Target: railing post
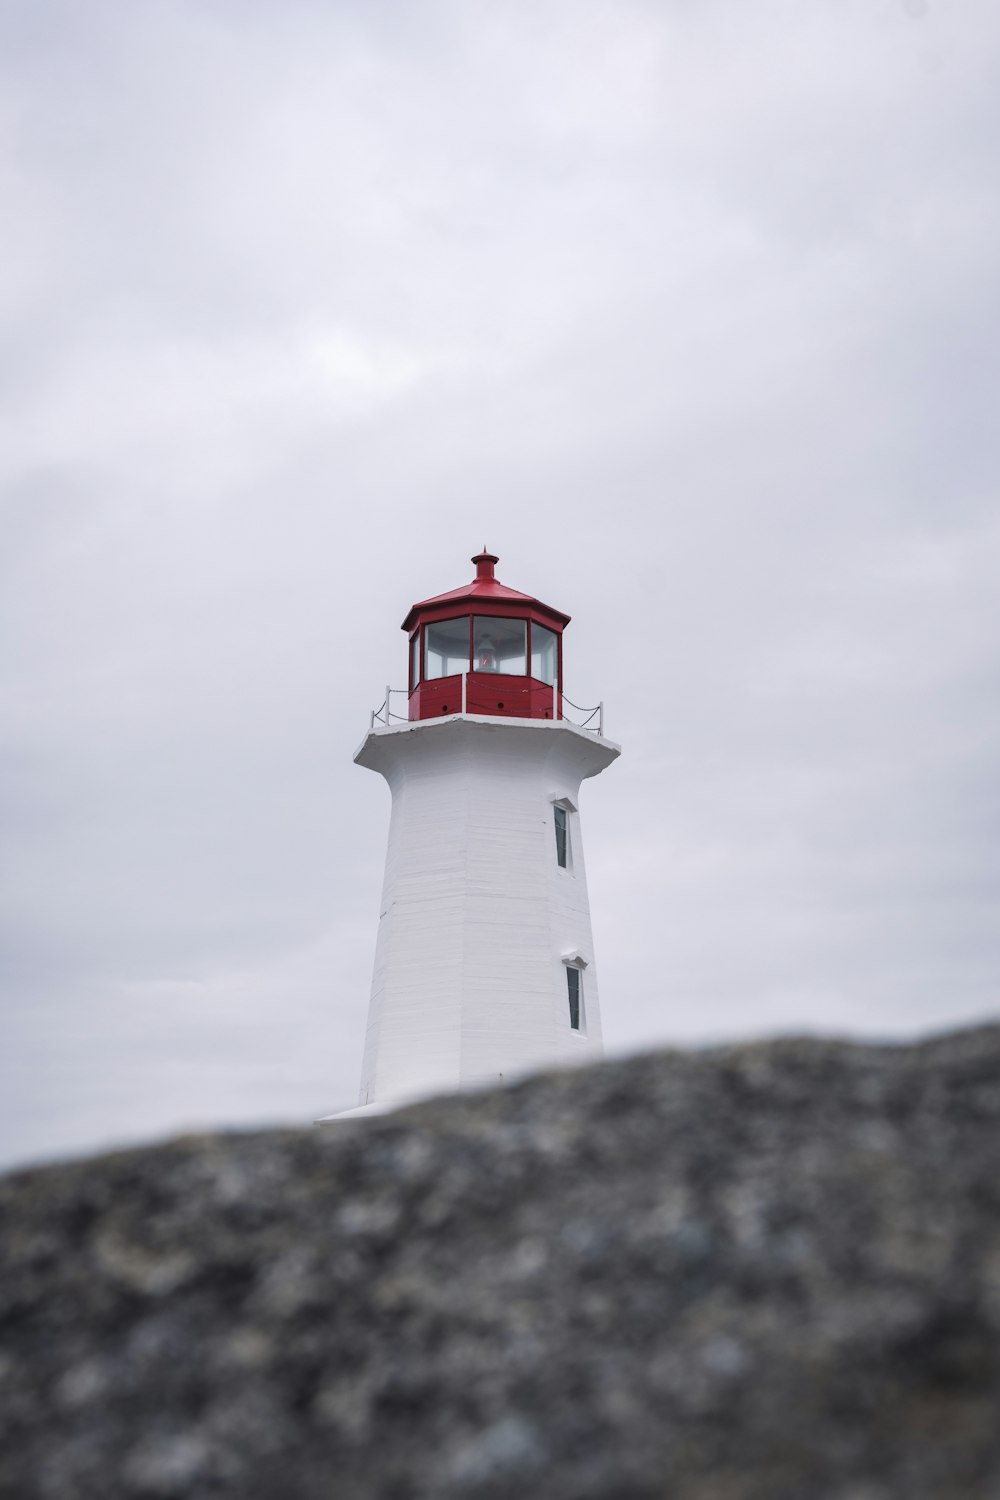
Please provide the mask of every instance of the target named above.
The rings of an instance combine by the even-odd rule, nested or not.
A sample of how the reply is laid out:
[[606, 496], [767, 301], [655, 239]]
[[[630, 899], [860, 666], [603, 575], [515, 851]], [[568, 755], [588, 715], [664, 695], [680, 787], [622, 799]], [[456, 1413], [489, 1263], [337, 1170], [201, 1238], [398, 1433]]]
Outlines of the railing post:
[[387, 683], [386, 688], [385, 711], [385, 716], [386, 727], [391, 727], [391, 688]]
[[604, 705], [602, 700], [599, 705], [599, 736], [603, 738]]
[[559, 695], [558, 682], [558, 678], [553, 684], [553, 707], [552, 714], [553, 720], [559, 719], [559, 708], [558, 699]]
[[375, 715], [375, 710], [371, 710], [370, 715], [370, 731], [374, 729]]
[[467, 679], [468, 673], [467, 669], [463, 669], [461, 676], [461, 712], [463, 716], [467, 714]]

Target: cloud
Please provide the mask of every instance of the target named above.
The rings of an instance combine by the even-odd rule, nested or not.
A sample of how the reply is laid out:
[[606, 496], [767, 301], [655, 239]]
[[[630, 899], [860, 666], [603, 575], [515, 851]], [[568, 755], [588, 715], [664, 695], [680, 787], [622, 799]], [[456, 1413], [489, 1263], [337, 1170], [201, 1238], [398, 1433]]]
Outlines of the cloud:
[[623, 760], [585, 791], [583, 812], [607, 1039], [618, 1048], [790, 1027], [897, 1035], [996, 1012], [998, 677], [995, 391], [998, 383], [997, 13], [982, 0], [955, 10], [901, 4], [567, 3], [494, 7], [181, 4], [76, 7], [46, 0], [0, 17], [2, 258], [0, 654], [5, 1136], [10, 1159], [211, 1121], [308, 1117], [351, 1099], [360, 1059], [387, 812], [385, 787], [350, 762], [371, 708], [406, 669], [399, 624], [411, 600], [458, 585], [483, 540], [500, 553], [502, 578], [573, 613], [566, 658], [571, 696], [605, 705]]

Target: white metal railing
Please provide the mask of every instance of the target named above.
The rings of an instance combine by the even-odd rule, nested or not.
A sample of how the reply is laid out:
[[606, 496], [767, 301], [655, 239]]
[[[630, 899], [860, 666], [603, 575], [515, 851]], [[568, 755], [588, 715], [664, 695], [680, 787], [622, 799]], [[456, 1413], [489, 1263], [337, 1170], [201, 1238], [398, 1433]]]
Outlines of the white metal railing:
[[[588, 709], [576, 704], [564, 693], [560, 696], [557, 685], [552, 685], [552, 720], [562, 720], [602, 737], [604, 733], [604, 705], [602, 701], [593, 708]], [[404, 706], [408, 709], [409, 689], [396, 689], [386, 685], [384, 702], [376, 709], [372, 709], [370, 715], [370, 729], [374, 729], [377, 723], [387, 728], [396, 723], [410, 722], [408, 712], [398, 713], [393, 710], [393, 699], [404, 699]], [[461, 715], [467, 714], [468, 692], [468, 672], [464, 670], [461, 674]], [[576, 713], [586, 715], [583, 719], [576, 719], [566, 712], [567, 706]]]
[[379, 708], [370, 710], [370, 729], [374, 728], [376, 723], [380, 723], [385, 727], [390, 727], [393, 722], [410, 722], [408, 713], [399, 714], [393, 711], [391, 707], [393, 696], [401, 697], [408, 702], [408, 689], [395, 689], [386, 684], [385, 697]]
[[[580, 728], [588, 729], [602, 737], [604, 733], [604, 705], [603, 700], [596, 706], [589, 710], [573, 703], [564, 692], [562, 698], [564, 709], [566, 705], [578, 712], [587, 715], [583, 720], [574, 720], [564, 712], [563, 717]], [[593, 722], [596, 716], [596, 726]]]

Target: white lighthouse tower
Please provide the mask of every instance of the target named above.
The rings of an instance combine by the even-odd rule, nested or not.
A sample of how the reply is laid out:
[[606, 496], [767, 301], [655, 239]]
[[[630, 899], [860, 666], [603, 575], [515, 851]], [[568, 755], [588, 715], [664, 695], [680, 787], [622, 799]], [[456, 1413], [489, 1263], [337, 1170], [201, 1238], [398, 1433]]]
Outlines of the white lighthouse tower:
[[600, 1011], [578, 803], [580, 782], [603, 771], [621, 752], [603, 733], [603, 712], [596, 709], [584, 727], [564, 714], [562, 638], [568, 615], [501, 584], [493, 574], [497, 558], [485, 551], [474, 558], [476, 577], [464, 586], [412, 606], [402, 626], [409, 636], [409, 688], [388, 694], [354, 760], [387, 779], [392, 806], [359, 1104], [380, 1107], [425, 1094], [497, 1082], [540, 1067], [591, 1060], [602, 1051]]

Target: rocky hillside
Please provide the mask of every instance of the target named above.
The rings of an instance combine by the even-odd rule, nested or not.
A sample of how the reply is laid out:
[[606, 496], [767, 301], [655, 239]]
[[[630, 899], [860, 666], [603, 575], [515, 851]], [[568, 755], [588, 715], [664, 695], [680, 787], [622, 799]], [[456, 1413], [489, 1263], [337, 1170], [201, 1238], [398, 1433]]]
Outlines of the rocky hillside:
[[121, 1497], [229, 1497], [233, 1500], [459, 1500], [501, 1500], [745, 1500], [995, 1500], [1000, 1493], [1000, 1027], [897, 1050], [803, 1040], [624, 1060], [574, 1074], [543, 1076], [498, 1093], [430, 1102], [395, 1116], [299, 1132], [193, 1138], [0, 1180], [0, 1494], [7, 1500], [117, 1500]]

